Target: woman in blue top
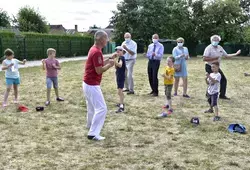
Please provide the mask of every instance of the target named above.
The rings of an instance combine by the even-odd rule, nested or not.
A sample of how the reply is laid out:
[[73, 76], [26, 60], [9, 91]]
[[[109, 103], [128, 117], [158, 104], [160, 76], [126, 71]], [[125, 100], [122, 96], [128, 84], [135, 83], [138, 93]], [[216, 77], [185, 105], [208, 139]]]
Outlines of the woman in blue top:
[[180, 38], [177, 39], [177, 46], [173, 49], [172, 54], [175, 59], [175, 65], [180, 65], [180, 69], [178, 72], [176, 69], [175, 76], [174, 91], [174, 95], [177, 96], [178, 87], [179, 85], [179, 81], [180, 77], [182, 78], [183, 82], [183, 97], [187, 98], [191, 98], [187, 95], [187, 75], [188, 77], [187, 68], [187, 64], [186, 60], [190, 59], [189, 58], [189, 53], [187, 47], [184, 47], [184, 39], [180, 37]]

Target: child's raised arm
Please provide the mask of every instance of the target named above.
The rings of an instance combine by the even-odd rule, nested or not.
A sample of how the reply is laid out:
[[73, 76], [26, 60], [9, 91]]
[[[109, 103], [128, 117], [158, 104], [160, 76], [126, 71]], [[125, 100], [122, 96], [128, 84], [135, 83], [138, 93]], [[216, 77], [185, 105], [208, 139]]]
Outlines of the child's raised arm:
[[7, 65], [4, 61], [2, 64], [2, 70], [6, 70], [14, 65], [14, 63], [12, 63], [9, 65]]
[[25, 64], [27, 61], [25, 58], [23, 61], [17, 60], [18, 61], [18, 65], [19, 64], [25, 65]]
[[46, 66], [45, 59], [42, 59], [42, 69], [45, 70], [46, 70]]
[[57, 60], [56, 64], [53, 64], [53, 67], [59, 70], [61, 69], [61, 66], [59, 62]]
[[121, 60], [118, 62], [116, 59], [115, 62], [115, 66], [119, 67], [120, 69], [122, 67], [123, 61]]

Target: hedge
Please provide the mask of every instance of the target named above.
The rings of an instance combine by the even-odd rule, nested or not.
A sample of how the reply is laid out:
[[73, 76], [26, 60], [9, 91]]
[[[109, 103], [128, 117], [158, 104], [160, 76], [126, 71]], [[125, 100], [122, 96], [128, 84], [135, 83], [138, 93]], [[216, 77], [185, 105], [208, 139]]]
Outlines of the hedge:
[[15, 51], [15, 56], [21, 59], [25, 58], [29, 60], [34, 60], [44, 58], [46, 57], [46, 52], [47, 48], [55, 48], [57, 51], [57, 57], [67, 57], [74, 56], [87, 55], [89, 49], [93, 43], [93, 39], [91, 36], [69, 35], [53, 35], [49, 34], [29, 33], [21, 33], [20, 35], [16, 35], [12, 32], [0, 31], [0, 54], [2, 54], [6, 48], [10, 48]]

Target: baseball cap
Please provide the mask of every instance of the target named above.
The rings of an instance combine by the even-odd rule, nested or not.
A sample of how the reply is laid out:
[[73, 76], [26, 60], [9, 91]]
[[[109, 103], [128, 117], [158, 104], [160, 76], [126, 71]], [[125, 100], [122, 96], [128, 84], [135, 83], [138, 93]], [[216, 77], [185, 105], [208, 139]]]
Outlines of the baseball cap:
[[230, 124], [228, 128], [229, 132], [235, 132], [242, 133], [246, 133], [246, 128], [241, 124]]
[[114, 49], [117, 50], [121, 50], [125, 52], [126, 52], [124, 48], [122, 46], [118, 46]]
[[193, 117], [190, 122], [193, 124], [198, 125], [199, 125], [199, 118], [197, 117]]

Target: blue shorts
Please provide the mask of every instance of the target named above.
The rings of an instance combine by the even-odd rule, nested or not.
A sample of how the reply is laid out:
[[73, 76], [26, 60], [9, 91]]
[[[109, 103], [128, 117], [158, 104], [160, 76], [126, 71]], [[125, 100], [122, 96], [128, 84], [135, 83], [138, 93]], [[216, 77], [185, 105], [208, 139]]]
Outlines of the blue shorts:
[[209, 93], [208, 96], [208, 103], [209, 103], [211, 107], [217, 106], [218, 102], [218, 99], [219, 93], [217, 93], [210, 95]]
[[20, 78], [6, 78], [6, 85], [8, 86], [15, 85], [19, 85], [20, 83]]
[[53, 85], [54, 88], [58, 88], [58, 78], [56, 77], [50, 78], [52, 77], [48, 77], [47, 76], [46, 81], [47, 88], [52, 88], [52, 83]]
[[119, 89], [123, 89], [124, 88], [125, 78], [117, 78], [117, 88]]

